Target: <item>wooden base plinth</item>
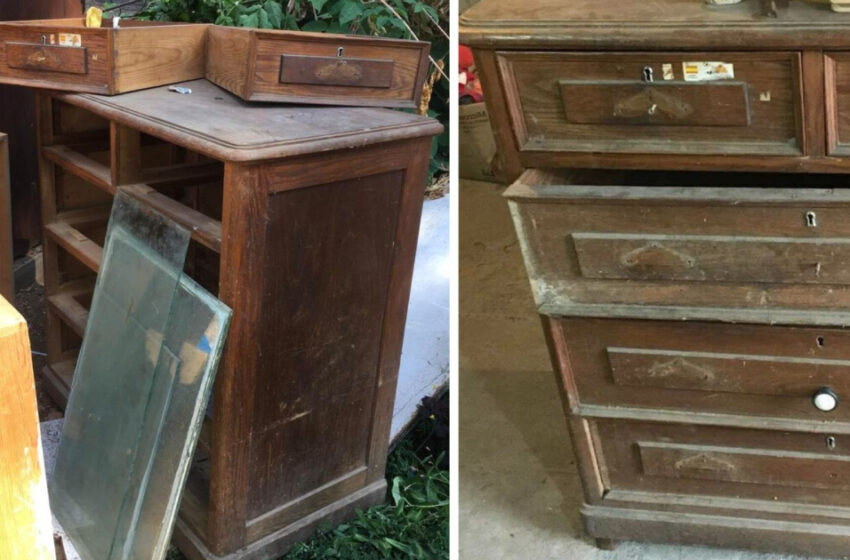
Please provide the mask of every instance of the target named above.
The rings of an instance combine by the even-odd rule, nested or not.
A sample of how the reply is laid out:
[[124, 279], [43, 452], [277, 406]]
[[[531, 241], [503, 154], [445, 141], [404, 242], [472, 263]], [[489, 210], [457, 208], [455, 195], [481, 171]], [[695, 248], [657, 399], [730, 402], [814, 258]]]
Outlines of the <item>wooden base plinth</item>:
[[284, 555], [295, 543], [309, 538], [322, 524], [338, 525], [352, 518], [357, 510], [363, 510], [384, 502], [386, 494], [386, 480], [381, 480], [343, 498], [290, 525], [283, 528], [235, 552], [222, 556], [212, 553], [206, 546], [202, 538], [182, 519], [178, 519], [172, 540], [189, 560], [266, 560]]
[[[730, 515], [662, 511], [600, 506], [583, 506], [582, 515], [587, 532], [600, 543], [630, 540], [671, 544], [698, 545], [820, 557], [850, 558], [850, 527], [846, 523], [846, 518], [826, 517], [820, 522], [789, 521], [764, 515], [757, 517], [750, 517], [753, 511], [736, 518]], [[828, 508], [832, 510], [844, 510], [845, 515], [850, 512], [844, 508]]]

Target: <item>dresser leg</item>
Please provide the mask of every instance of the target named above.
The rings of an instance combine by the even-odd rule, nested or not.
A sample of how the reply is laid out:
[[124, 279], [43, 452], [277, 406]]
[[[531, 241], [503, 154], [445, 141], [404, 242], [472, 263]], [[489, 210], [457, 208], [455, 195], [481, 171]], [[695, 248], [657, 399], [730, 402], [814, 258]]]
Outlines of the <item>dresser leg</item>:
[[596, 546], [598, 549], [606, 551], [613, 551], [618, 547], [618, 542], [614, 540], [605, 538], [595, 538]]

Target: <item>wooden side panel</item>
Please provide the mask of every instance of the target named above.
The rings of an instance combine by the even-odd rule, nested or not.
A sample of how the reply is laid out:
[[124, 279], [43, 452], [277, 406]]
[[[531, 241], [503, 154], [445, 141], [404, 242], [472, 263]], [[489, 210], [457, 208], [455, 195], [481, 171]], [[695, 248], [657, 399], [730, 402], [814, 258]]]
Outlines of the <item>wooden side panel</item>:
[[185, 26], [139, 27], [130, 27], [114, 31], [115, 67], [115, 94], [201, 78], [205, 75], [207, 25], [187, 25]]
[[559, 319], [557, 334], [569, 353], [571, 378], [579, 404], [659, 410], [751, 416], [753, 420], [775, 418], [838, 422], [850, 422], [850, 409], [842, 402], [834, 412], [823, 413], [813, 405], [812, 396], [822, 387], [831, 387], [841, 398], [850, 395], [850, 330], [671, 321], [649, 321], [606, 319]]
[[0, 558], [31, 558], [35, 560], [51, 560], [55, 557], [52, 536], [52, 521], [48, 499], [40, 437], [34, 378], [26, 321], [4, 298], [0, 296], [0, 360], [2, 364], [0, 384]]
[[206, 78], [216, 84], [244, 98], [250, 95], [248, 78], [252, 64], [251, 51], [254, 35], [241, 29], [219, 26], [211, 26], [208, 31], [208, 37], [206, 67]]
[[12, 234], [12, 217], [9, 164], [8, 155], [8, 140], [5, 134], [0, 133], [0, 298], [5, 298], [9, 301], [14, 301], [13, 247]]
[[[253, 437], [254, 470], [249, 498], [252, 518], [366, 467], [384, 315], [402, 187], [402, 172], [392, 172], [274, 194], [269, 202], [269, 226], [264, 244], [275, 257], [269, 259], [264, 270], [263, 307], [266, 311], [259, 346], [275, 350], [264, 352], [258, 369], [262, 373], [255, 390], [264, 398], [254, 406], [254, 425], [266, 427]], [[326, 496], [329, 503], [342, 495]]]
[[[501, 75], [509, 101], [506, 106], [520, 151], [532, 151], [710, 155], [803, 155], [801, 64], [798, 53], [627, 53], [497, 52]], [[598, 115], [606, 101], [600, 94], [562, 98], [561, 89], [564, 80], [602, 83], [613, 81], [639, 81], [649, 69], [658, 84], [645, 91], [654, 92], [654, 100], [637, 90], [631, 97], [622, 92], [608, 104], [613, 109], [620, 107], [620, 118], [604, 120]], [[685, 83], [684, 69], [686, 64], [701, 61], [721, 62], [734, 73], [731, 80], [739, 84], [737, 92], [729, 85], [729, 107], [719, 103], [726, 90], [691, 82], [678, 86], [662, 85], [666, 68], [675, 82]], [[595, 125], [575, 121], [567, 115], [586, 112], [597, 115]], [[746, 100], [741, 100], [741, 84], [746, 84]], [[675, 96], [669, 91], [672, 87], [680, 88]], [[675, 126], [659, 126], [679, 121]], [[617, 93], [609, 88], [607, 95]], [[571, 102], [566, 113], [565, 102]], [[647, 115], [654, 105], [653, 115]]]
[[646, 83], [637, 80], [629, 81], [603, 81], [563, 80], [559, 83], [564, 103], [566, 120], [571, 123], [605, 125], [623, 124], [665, 126], [714, 126], [745, 127], [751, 124], [750, 102], [747, 84], [742, 82], [719, 82], [691, 83], [675, 81]]

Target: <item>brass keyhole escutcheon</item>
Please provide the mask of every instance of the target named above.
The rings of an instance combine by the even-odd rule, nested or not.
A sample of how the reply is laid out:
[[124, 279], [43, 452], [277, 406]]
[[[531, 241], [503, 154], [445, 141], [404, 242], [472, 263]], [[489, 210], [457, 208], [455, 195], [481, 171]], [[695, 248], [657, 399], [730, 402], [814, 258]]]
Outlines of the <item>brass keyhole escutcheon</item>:
[[827, 435], [826, 440], [827, 449], [831, 451], [835, 450], [837, 446], [836, 436], [828, 436]]

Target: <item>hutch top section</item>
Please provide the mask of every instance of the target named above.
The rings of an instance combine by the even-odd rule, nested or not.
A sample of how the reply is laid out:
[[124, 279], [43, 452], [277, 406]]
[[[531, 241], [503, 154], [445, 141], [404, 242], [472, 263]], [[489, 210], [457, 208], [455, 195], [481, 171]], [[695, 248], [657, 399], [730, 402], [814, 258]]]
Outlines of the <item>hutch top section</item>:
[[203, 79], [178, 84], [191, 90], [190, 94], [179, 94], [164, 86], [113, 97], [89, 94], [59, 94], [57, 98], [107, 119], [226, 162], [246, 162], [276, 159], [440, 134], [443, 125], [432, 119], [390, 109], [285, 105], [258, 105], [247, 103]]
[[498, 46], [589, 49], [725, 48], [738, 50], [780, 48], [796, 49], [817, 48], [840, 48], [850, 46], [850, 13], [837, 13], [830, 10], [829, 2], [810, 2], [794, 0], [774, 18], [764, 15], [760, 1], [750, 0], [731, 5], [708, 5], [702, 0], [643, 0], [639, 2], [615, 0], [528, 0], [522, 3], [511, 0], [483, 0], [460, 17], [461, 43], [473, 46]]

